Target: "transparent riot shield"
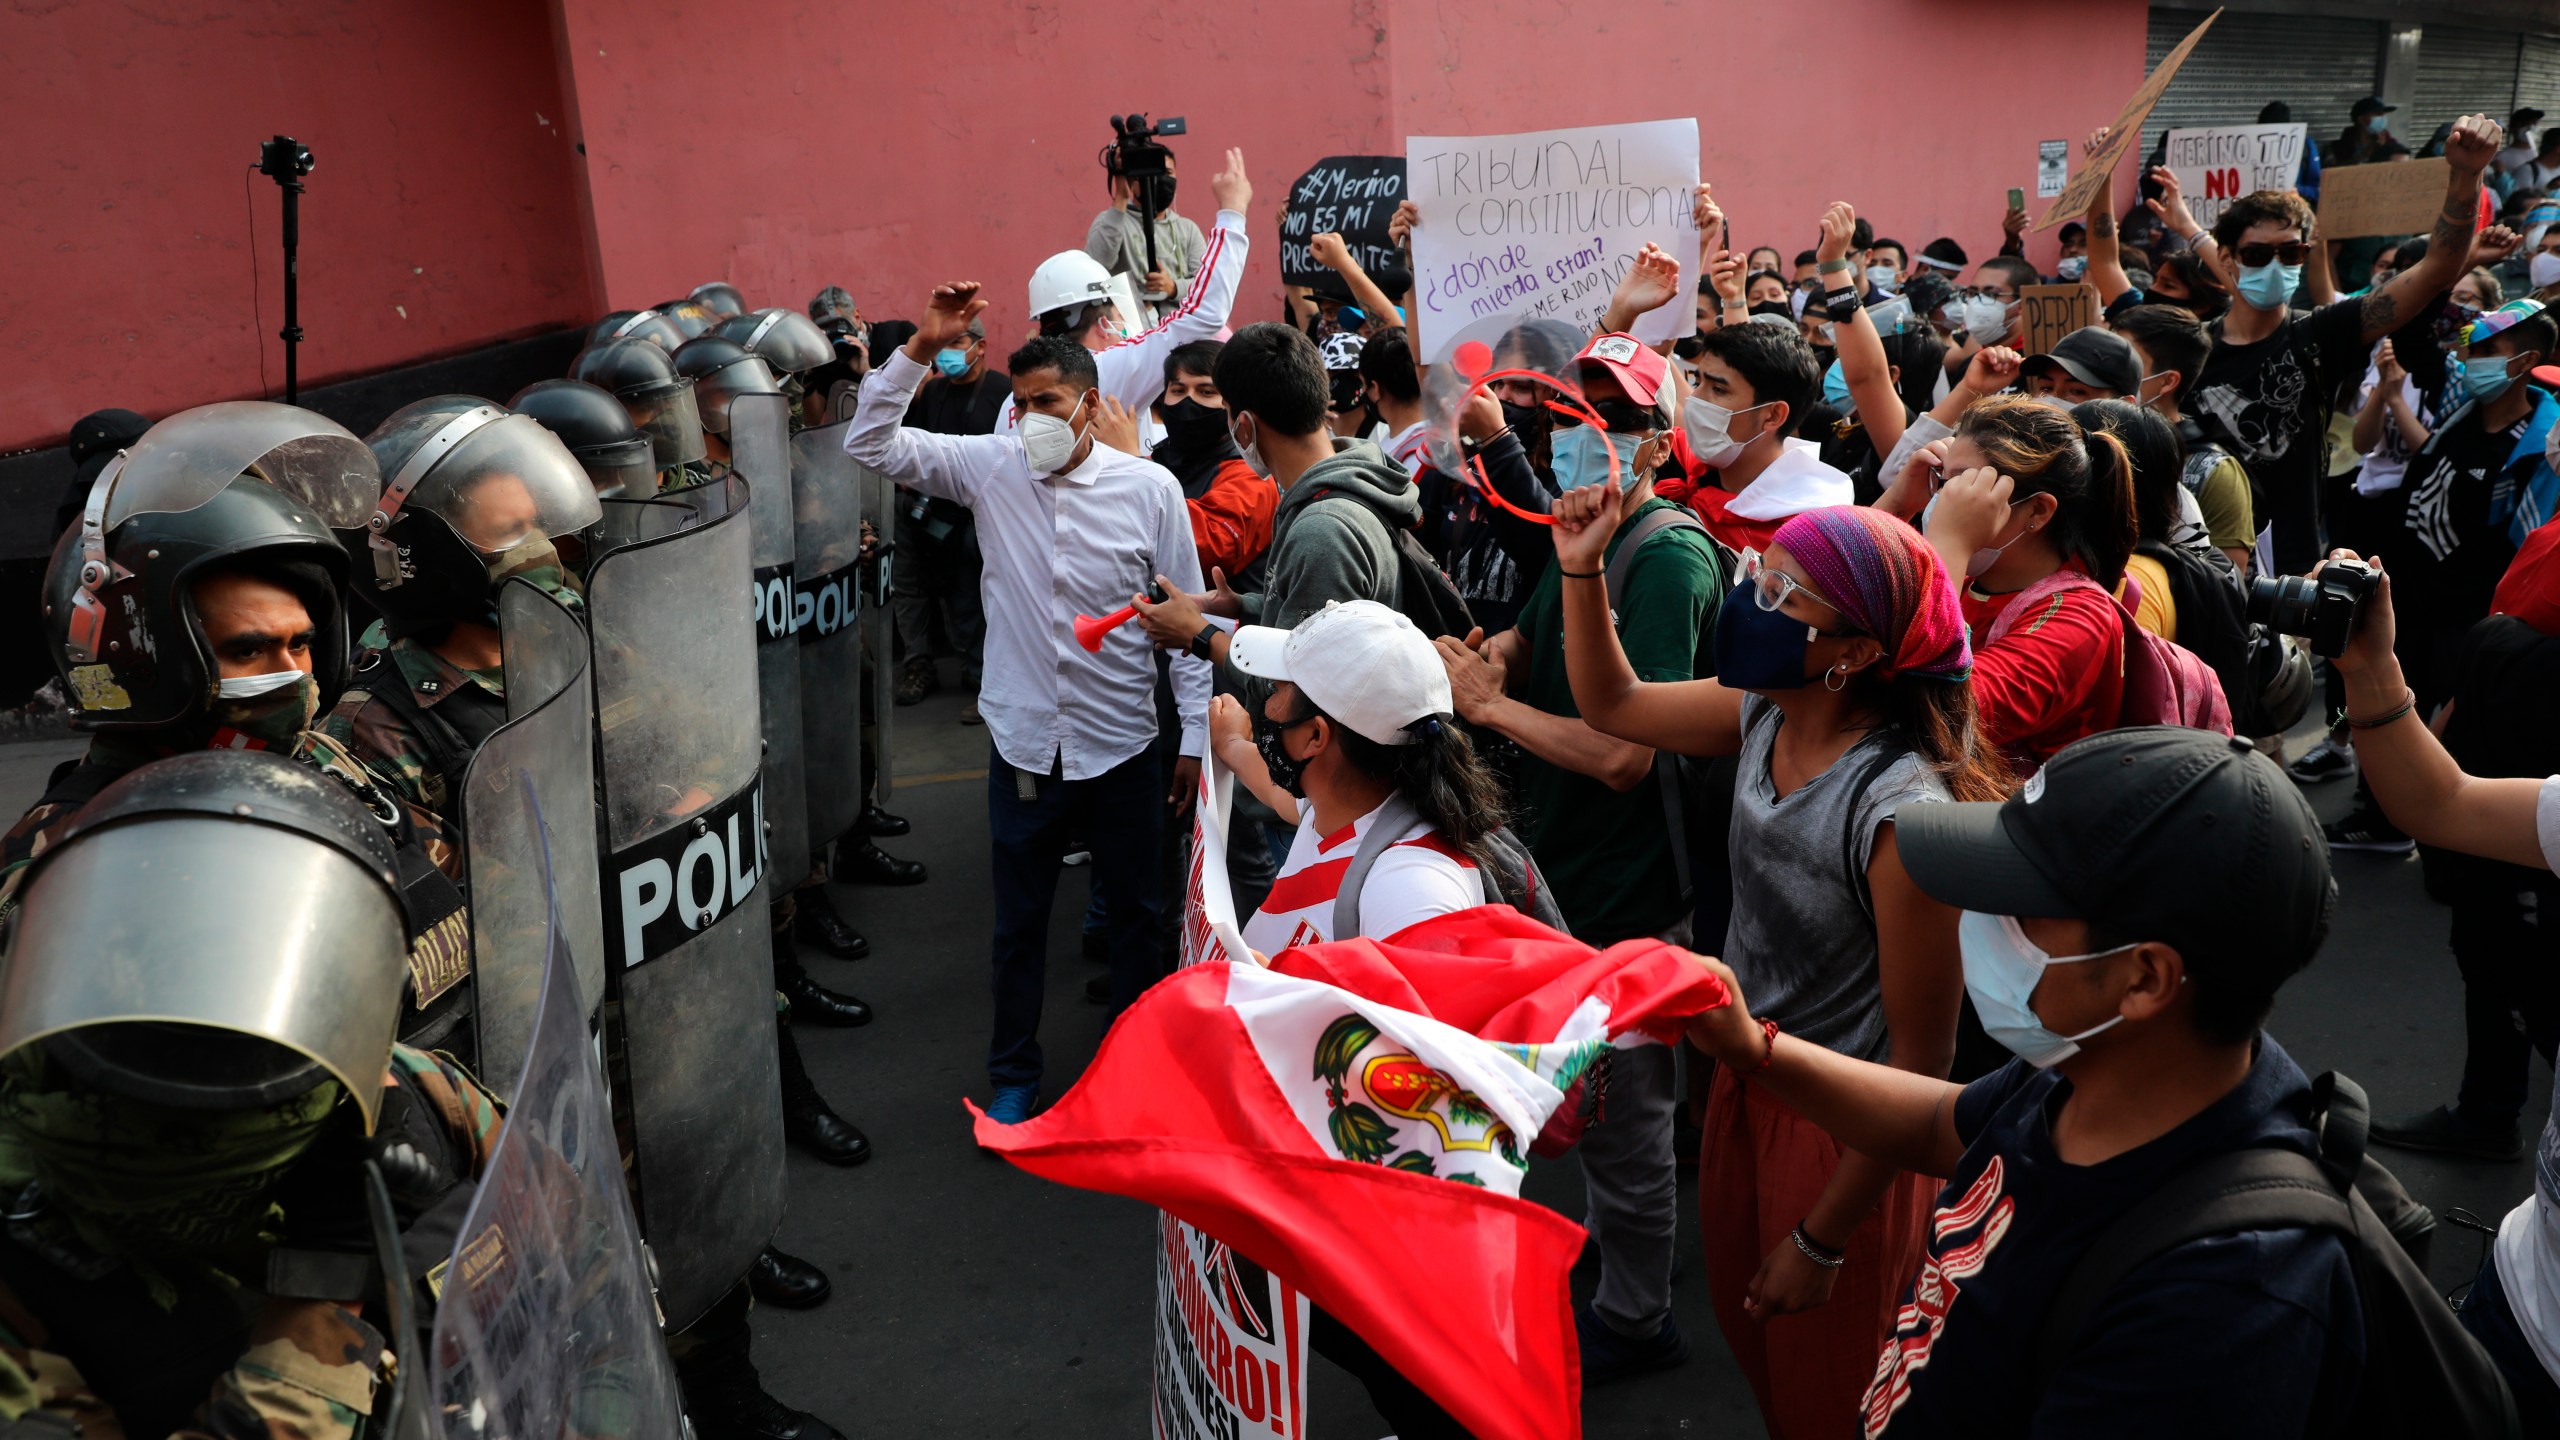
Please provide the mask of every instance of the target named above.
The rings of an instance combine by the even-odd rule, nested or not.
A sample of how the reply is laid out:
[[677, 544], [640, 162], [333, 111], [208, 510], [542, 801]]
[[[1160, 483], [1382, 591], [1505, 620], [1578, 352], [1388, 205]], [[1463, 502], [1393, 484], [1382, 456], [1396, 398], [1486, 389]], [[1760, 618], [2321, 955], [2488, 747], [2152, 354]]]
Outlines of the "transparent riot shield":
[[[514, 579], [499, 589], [499, 607], [509, 718], [474, 753], [463, 780], [464, 853], [468, 874], [479, 1072], [501, 1094], [515, 1087], [542, 994], [553, 906], [543, 887], [539, 858], [547, 848], [559, 893], [558, 922], [583, 995], [604, 995], [604, 958], [594, 811], [594, 711], [586, 630], [569, 610], [530, 582]], [[542, 816], [559, 817], [545, 834]]]
[[765, 805], [769, 849], [777, 879], [775, 897], [797, 886], [810, 869], [810, 831], [807, 821], [802, 732], [802, 684], [795, 609], [796, 546], [788, 402], [779, 394], [739, 394], [730, 405], [732, 464], [749, 486], [754, 592], [752, 607], [764, 743]]
[[598, 557], [615, 549], [665, 536], [700, 522], [701, 516], [695, 509], [672, 498], [631, 499], [611, 496], [600, 501], [601, 517], [596, 528], [592, 553]]
[[701, 488], [725, 492], [723, 514], [690, 528], [614, 551], [595, 564], [588, 581], [603, 812], [602, 875], [607, 996], [618, 1004], [615, 1088], [630, 1110], [636, 1209], [662, 1267], [662, 1299], [672, 1327], [688, 1325], [743, 1275], [782, 1214], [782, 1142], [762, 798], [749, 535], [745, 483], [730, 477]]
[[872, 801], [885, 805], [892, 797], [893, 747], [891, 731], [894, 711], [893, 690], [897, 668], [890, 601], [892, 568], [896, 561], [894, 538], [897, 492], [887, 478], [864, 468], [861, 473], [862, 516], [872, 522], [878, 539], [869, 569], [869, 591], [862, 626], [863, 639], [872, 661], [872, 723], [874, 727], [873, 762], [877, 773], [868, 776]]
[[[664, 1340], [588, 1028], [589, 1006], [565, 928], [545, 924], [534, 1008], [521, 1051], [508, 1057], [513, 1073], [506, 1124], [444, 1267], [424, 1377], [403, 1376], [414, 1389], [423, 1378], [435, 1433], [444, 1440], [578, 1436], [593, 1440], [680, 1440], [681, 1400]], [[490, 779], [508, 785], [540, 834], [539, 777], [520, 771]], [[581, 827], [588, 808], [582, 804], [549, 830], [556, 838]], [[557, 893], [564, 901], [577, 899], [571, 876], [561, 875]], [[530, 894], [544, 896], [538, 845]]]
[[797, 569], [794, 618], [800, 641], [802, 740], [808, 810], [807, 829], [814, 848], [821, 848], [852, 829], [863, 806], [860, 761], [863, 582], [859, 571], [862, 471], [842, 448], [847, 423], [800, 431], [792, 437]]

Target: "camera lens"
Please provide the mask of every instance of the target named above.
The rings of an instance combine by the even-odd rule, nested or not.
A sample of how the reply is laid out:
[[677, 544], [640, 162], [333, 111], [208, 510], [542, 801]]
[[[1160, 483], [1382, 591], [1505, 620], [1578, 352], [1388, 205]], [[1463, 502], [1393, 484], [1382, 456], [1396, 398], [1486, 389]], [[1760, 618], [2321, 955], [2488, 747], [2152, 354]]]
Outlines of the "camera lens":
[[2246, 603], [2247, 619], [2282, 634], [2306, 636], [2317, 606], [2319, 590], [2315, 582], [2297, 576], [2262, 577], [2249, 581]]

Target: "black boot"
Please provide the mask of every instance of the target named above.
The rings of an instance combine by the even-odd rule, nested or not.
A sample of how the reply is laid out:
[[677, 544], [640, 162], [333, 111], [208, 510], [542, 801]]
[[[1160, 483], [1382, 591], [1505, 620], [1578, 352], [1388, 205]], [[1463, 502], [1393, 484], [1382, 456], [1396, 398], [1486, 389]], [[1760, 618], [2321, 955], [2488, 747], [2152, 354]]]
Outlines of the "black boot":
[[779, 1026], [777, 1035], [785, 1135], [788, 1141], [827, 1163], [843, 1166], [861, 1165], [871, 1157], [871, 1146], [865, 1134], [831, 1110], [816, 1089], [805, 1067], [790, 1026]]
[[857, 841], [848, 837], [836, 845], [835, 863], [830, 872], [839, 881], [904, 886], [924, 883], [927, 877], [926, 866], [921, 862], [900, 859], [889, 855], [867, 839]]
[[866, 806], [858, 818], [855, 827], [859, 833], [872, 836], [891, 837], [907, 835], [912, 828], [908, 819], [891, 813], [874, 803]]
[[857, 960], [870, 954], [869, 942], [843, 919], [822, 885], [810, 885], [795, 893], [797, 912], [794, 928], [797, 938], [843, 960]]
[[683, 1400], [696, 1440], [843, 1440], [842, 1434], [820, 1419], [782, 1403], [764, 1390], [752, 1360], [752, 1334], [747, 1322], [749, 1285], [742, 1282], [693, 1325], [669, 1338], [669, 1348]]
[[825, 988], [796, 967], [794, 972], [779, 981], [778, 987], [789, 1003], [791, 1016], [795, 1022], [842, 1028], [858, 1027], [871, 1023], [874, 1014], [865, 1001]]
[[814, 1308], [831, 1295], [831, 1282], [823, 1269], [768, 1245], [752, 1263], [748, 1278], [751, 1290], [758, 1302], [786, 1309], [800, 1310]]

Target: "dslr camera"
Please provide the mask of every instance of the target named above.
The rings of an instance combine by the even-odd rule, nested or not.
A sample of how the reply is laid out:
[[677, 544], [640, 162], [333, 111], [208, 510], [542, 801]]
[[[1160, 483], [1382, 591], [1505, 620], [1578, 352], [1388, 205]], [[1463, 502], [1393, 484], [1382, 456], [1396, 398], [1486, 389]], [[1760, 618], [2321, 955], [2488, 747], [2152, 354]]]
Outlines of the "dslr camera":
[[1107, 117], [1115, 133], [1115, 140], [1105, 148], [1102, 159], [1110, 173], [1137, 180], [1168, 174], [1171, 154], [1156, 138], [1187, 134], [1187, 124], [1183, 117], [1169, 117], [1153, 124], [1143, 112]]
[[2246, 600], [2246, 618], [2280, 633], [2303, 638], [2313, 653], [2333, 658], [2344, 650], [2362, 608], [2376, 587], [2380, 575], [2368, 565], [2357, 560], [2329, 560], [2314, 577], [2256, 577], [2249, 582]]

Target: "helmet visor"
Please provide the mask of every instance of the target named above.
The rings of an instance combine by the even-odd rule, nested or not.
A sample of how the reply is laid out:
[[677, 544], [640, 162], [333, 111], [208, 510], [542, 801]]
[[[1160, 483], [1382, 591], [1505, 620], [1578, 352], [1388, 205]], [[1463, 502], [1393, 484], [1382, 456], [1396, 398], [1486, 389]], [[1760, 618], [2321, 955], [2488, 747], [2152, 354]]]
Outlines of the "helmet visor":
[[700, 377], [695, 384], [696, 403], [705, 429], [711, 433], [726, 435], [730, 428], [729, 413], [732, 400], [740, 394], [777, 394], [781, 392], [765, 362], [756, 356], [749, 355], [719, 370]]
[[657, 470], [651, 445], [647, 437], [637, 437], [627, 442], [598, 448], [577, 457], [598, 500], [613, 498], [642, 499], [655, 495]]
[[508, 551], [536, 537], [557, 537], [593, 526], [601, 514], [597, 494], [584, 469], [552, 433], [528, 416], [507, 415], [469, 434], [419, 482], [408, 503], [440, 515], [463, 540], [486, 557]]
[[705, 453], [702, 426], [691, 381], [662, 394], [624, 398], [635, 426], [649, 438], [658, 469], [662, 471], [702, 459]]
[[771, 308], [729, 321], [719, 331], [764, 361], [777, 374], [806, 371], [833, 360], [833, 348], [815, 322], [795, 311]]
[[258, 476], [309, 509], [332, 529], [360, 526], [379, 498], [382, 482], [373, 454], [364, 441], [325, 417], [297, 407], [268, 402], [238, 401], [203, 406], [174, 415], [154, 426], [128, 450], [107, 500], [102, 526], [109, 531], [136, 514], [186, 512], [204, 504], [245, 473]]

